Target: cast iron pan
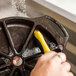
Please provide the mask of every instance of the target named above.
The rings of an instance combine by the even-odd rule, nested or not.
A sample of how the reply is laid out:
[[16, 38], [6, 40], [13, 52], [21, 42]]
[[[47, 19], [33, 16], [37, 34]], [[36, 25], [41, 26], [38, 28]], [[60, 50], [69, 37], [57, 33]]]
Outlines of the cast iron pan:
[[[62, 25], [54, 19], [48, 16], [44, 16], [36, 18], [31, 18], [17, 17], [13, 17], [5, 18], [0, 20], [0, 76], [29, 76], [30, 72], [34, 67], [36, 63], [36, 62], [41, 55], [42, 55], [43, 51], [41, 47], [37, 42], [33, 34], [34, 30], [37, 29], [42, 33], [47, 43], [50, 48], [51, 49], [57, 52], [59, 52], [63, 51], [63, 50], [66, 45], [68, 38], [69, 37], [67, 32], [63, 26], [64, 25]], [[31, 48], [32, 49], [36, 47], [38, 47], [41, 51], [35, 54], [33, 53], [32, 55], [28, 56], [24, 56], [24, 57], [22, 56], [24, 52], [25, 52], [27, 48], [31, 50], [30, 52], [32, 52]], [[14, 60], [15, 61], [16, 59], [17, 63], [15, 64]]]

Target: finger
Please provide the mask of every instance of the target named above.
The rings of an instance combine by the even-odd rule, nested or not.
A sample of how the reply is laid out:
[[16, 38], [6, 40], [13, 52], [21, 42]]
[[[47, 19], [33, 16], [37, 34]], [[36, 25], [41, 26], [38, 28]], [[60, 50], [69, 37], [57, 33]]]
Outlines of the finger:
[[63, 63], [62, 66], [63, 70], [69, 72], [71, 68], [71, 65], [67, 62]]
[[68, 72], [68, 76], [73, 76], [75, 75], [71, 72]]
[[42, 62], [47, 61], [53, 57], [57, 55], [57, 53], [53, 51], [51, 52], [46, 53], [39, 58], [39, 63]]
[[53, 61], [56, 63], [61, 64], [66, 61], [66, 55], [63, 53], [58, 53], [57, 55], [52, 58], [52, 62]]
[[53, 51], [51, 52], [49, 52], [41, 56], [38, 60], [36, 66], [38, 67], [44, 63], [45, 62], [46, 62], [54, 56], [58, 54], [57, 53]]

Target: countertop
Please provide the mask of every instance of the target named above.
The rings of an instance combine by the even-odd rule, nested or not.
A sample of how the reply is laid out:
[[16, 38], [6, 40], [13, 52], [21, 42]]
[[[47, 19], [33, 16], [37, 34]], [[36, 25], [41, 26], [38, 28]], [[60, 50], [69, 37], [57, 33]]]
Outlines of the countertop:
[[32, 0], [40, 4], [53, 11], [57, 13], [62, 16], [63, 16], [72, 21], [76, 23], [76, 0]]

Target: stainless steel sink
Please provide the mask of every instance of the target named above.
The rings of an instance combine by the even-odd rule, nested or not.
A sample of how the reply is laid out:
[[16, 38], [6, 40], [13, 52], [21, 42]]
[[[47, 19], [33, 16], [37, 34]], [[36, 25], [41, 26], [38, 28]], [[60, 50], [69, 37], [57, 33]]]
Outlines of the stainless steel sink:
[[28, 17], [26, 14], [25, 8], [26, 8], [25, 0], [0, 0], [0, 19], [5, 17], [16, 16], [23, 16]]

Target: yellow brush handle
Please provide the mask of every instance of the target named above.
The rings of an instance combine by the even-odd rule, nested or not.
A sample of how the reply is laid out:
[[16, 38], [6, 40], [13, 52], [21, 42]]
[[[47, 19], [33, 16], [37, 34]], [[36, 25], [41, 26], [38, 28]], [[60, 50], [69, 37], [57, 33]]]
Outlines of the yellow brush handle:
[[34, 36], [38, 39], [42, 46], [45, 54], [46, 53], [50, 51], [51, 51], [46, 42], [47, 41], [45, 41], [43, 36], [39, 30], [35, 30], [34, 32]]

